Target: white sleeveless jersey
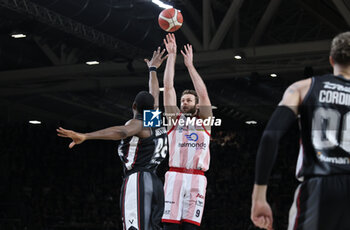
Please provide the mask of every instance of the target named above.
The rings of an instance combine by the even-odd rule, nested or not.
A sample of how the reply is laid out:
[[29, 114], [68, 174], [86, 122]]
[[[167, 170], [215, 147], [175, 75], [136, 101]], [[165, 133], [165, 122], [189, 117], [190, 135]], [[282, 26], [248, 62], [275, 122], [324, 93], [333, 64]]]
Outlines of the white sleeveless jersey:
[[196, 169], [204, 171], [207, 171], [209, 167], [210, 157], [210, 152], [209, 148], [210, 140], [210, 134], [203, 125], [197, 126], [196, 122], [191, 122], [186, 125], [186, 119], [191, 119], [194, 121], [197, 119], [190, 117], [188, 118], [181, 113], [177, 118], [177, 122], [168, 132], [169, 156], [169, 167], [177, 167], [191, 169]]

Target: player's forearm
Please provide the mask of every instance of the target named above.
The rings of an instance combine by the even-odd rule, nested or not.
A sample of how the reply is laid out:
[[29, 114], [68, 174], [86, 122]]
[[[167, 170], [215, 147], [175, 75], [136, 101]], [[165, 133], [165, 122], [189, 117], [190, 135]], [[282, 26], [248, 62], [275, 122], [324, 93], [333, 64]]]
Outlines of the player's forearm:
[[196, 91], [199, 98], [199, 99], [203, 98], [207, 98], [208, 96], [208, 94], [206, 86], [203, 80], [193, 65], [187, 67], [189, 73], [194, 86], [195, 90]]
[[83, 134], [86, 136], [86, 140], [119, 140], [123, 139], [127, 137], [127, 131], [121, 127], [119, 126], [114, 126], [116, 127], [112, 127], [100, 130], [93, 132]]
[[174, 80], [175, 68], [176, 54], [169, 54], [168, 58], [167, 59], [166, 65], [164, 73], [164, 90], [169, 89], [173, 89], [174, 87]]
[[265, 201], [266, 199], [266, 197], [267, 185], [259, 185], [255, 184], [253, 190], [252, 197], [252, 201], [257, 201], [257, 200], [261, 201]]
[[149, 76], [149, 89], [150, 95], [151, 93], [154, 98], [155, 104], [155, 107], [158, 107], [159, 105], [159, 84], [156, 71], [150, 71]]

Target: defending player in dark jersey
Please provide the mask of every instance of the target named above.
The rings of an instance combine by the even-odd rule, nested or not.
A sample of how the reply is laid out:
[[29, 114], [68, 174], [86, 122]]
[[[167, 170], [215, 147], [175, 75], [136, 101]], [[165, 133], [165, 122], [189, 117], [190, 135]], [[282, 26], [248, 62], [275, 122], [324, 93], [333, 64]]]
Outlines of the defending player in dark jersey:
[[96, 139], [111, 140], [122, 140], [117, 151], [123, 163], [124, 171], [124, 179], [121, 191], [120, 202], [122, 214], [123, 230], [152, 230], [161, 229], [161, 219], [164, 208], [164, 196], [162, 183], [155, 173], [157, 167], [167, 155], [167, 138], [166, 129], [162, 127], [157, 128], [143, 127], [143, 110], [152, 110], [158, 107], [159, 89], [156, 70], [167, 57], [162, 57], [165, 51], [160, 52], [160, 47], [154, 54], [150, 61], [145, 59], [150, 71], [150, 82], [149, 80], [150, 93], [143, 91], [137, 94], [132, 106], [134, 117], [123, 126], [116, 126], [89, 133], [79, 133], [61, 128], [57, 129], [58, 135], [62, 137], [70, 138], [73, 140], [68, 147], [72, 148], [75, 144], [80, 144], [86, 140]]
[[268, 179], [278, 150], [278, 142], [295, 120], [298, 113], [300, 115], [301, 145], [296, 174], [301, 183], [296, 190], [294, 202], [290, 210], [288, 230], [344, 230], [350, 228], [350, 111], [350, 32], [346, 32], [335, 37], [332, 42], [330, 56], [330, 62], [333, 68], [333, 75], [318, 76], [294, 83], [287, 89], [280, 104], [273, 114], [265, 130], [261, 140], [257, 156], [255, 182], [252, 198], [251, 218], [256, 226], [266, 229], [272, 229], [273, 223], [272, 211], [266, 200], [266, 194]]

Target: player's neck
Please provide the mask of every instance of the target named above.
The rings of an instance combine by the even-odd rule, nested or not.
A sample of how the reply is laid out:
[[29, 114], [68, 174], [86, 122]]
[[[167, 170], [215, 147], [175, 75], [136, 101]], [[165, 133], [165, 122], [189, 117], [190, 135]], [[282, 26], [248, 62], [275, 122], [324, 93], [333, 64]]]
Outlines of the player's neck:
[[133, 112], [133, 119], [136, 119], [139, 114], [138, 112], [134, 111]]
[[334, 74], [336, 76], [341, 75], [345, 78], [350, 80], [350, 66], [345, 67], [337, 65], [334, 65], [333, 75]]

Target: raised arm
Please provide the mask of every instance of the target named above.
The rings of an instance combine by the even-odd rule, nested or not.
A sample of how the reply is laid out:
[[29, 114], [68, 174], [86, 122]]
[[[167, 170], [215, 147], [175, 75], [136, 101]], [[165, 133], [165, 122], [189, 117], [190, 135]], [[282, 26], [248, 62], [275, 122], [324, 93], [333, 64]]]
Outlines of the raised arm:
[[166, 47], [166, 49], [168, 53], [168, 58], [166, 64], [164, 75], [164, 102], [165, 112], [168, 113], [172, 113], [174, 114], [179, 112], [179, 108], [177, 107], [176, 94], [174, 86], [175, 63], [176, 59], [176, 48], [177, 50], [176, 42], [174, 34], [167, 34], [165, 40], [164, 38], [164, 43]]
[[165, 51], [165, 49], [162, 50], [162, 53], [160, 48], [159, 46], [157, 50], [153, 52], [152, 60], [144, 59], [149, 69], [149, 91], [152, 95], [154, 98], [155, 104], [155, 108], [159, 108], [159, 84], [157, 76], [157, 70], [161, 65], [163, 61], [167, 58], [167, 55], [163, 57], [162, 57]]
[[298, 113], [298, 108], [306, 94], [311, 84], [311, 79], [300, 81], [291, 85], [285, 92], [281, 102], [272, 115], [266, 127], [260, 142], [256, 159], [255, 178], [255, 182], [252, 197], [251, 219], [256, 226], [269, 230], [273, 228], [273, 218], [272, 211], [266, 199], [266, 195], [268, 180], [275, 160], [278, 152], [279, 141], [295, 121]]
[[212, 116], [212, 111], [211, 104], [207, 90], [206, 86], [204, 82], [199, 74], [193, 64], [193, 52], [192, 45], [188, 44], [184, 46], [184, 52], [182, 49], [181, 52], [184, 58], [184, 63], [187, 68], [194, 86], [194, 87], [199, 99], [199, 116], [204, 119]]
[[127, 121], [127, 123], [123, 126], [117, 126], [111, 127], [93, 132], [87, 133], [79, 133], [72, 130], [68, 130], [60, 127], [57, 131], [57, 135], [61, 137], [67, 138], [71, 138], [72, 142], [69, 144], [69, 148], [75, 147], [74, 146], [74, 145], [83, 143], [84, 141], [89, 140], [116, 140], [125, 139], [126, 137], [133, 136], [139, 133], [142, 129], [142, 121], [134, 119]]

